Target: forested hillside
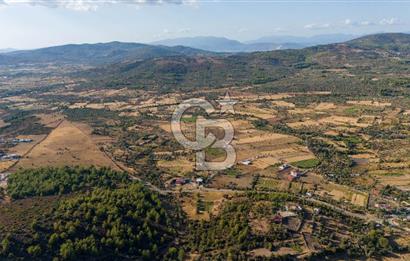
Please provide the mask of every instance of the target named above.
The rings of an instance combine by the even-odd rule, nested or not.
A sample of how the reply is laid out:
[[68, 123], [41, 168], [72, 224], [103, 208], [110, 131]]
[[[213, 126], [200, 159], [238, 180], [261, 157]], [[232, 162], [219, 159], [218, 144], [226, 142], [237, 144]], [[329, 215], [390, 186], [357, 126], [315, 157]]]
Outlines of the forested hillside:
[[[129, 181], [123, 174], [106, 169], [86, 168], [71, 168], [67, 167], [59, 169], [54, 168], [31, 170], [26, 170], [12, 175], [8, 192], [13, 198], [29, 197], [29, 199], [12, 202], [0, 210], [4, 214], [3, 218], [17, 218], [15, 224], [4, 227], [4, 221], [0, 221], [1, 239], [1, 249], [0, 254], [3, 258], [28, 260], [34, 258], [45, 260], [52, 260], [56, 258], [64, 260], [101, 260], [113, 259], [175, 260], [184, 254], [171, 247], [174, 242], [179, 221], [175, 211], [170, 211], [169, 202], [155, 193], [151, 192], [139, 183]], [[17, 216], [27, 211], [24, 205], [30, 201], [32, 205], [31, 208], [38, 211], [30, 212], [29, 217]], [[42, 198], [32, 196], [41, 196], [71, 193], [62, 197], [48, 197], [44, 203]], [[41, 204], [40, 210], [37, 204]], [[18, 233], [13, 229], [18, 229]]]
[[211, 53], [209, 52], [186, 47], [177, 47], [155, 46], [145, 44], [114, 42], [109, 43], [87, 44], [75, 44], [51, 47], [25, 51], [18, 51], [0, 54], [0, 66], [14, 65], [35, 64], [39, 65], [49, 63], [59, 65], [63, 64], [82, 65], [93, 65], [106, 64], [130, 60], [140, 60], [149, 59], [157, 57], [162, 57], [180, 55], [206, 55]]
[[[83, 86], [105, 86], [111, 88], [131, 87], [139, 89], [168, 91], [178, 89], [192, 89], [200, 87], [214, 87], [255, 84], [268, 91], [326, 90], [344, 92], [353, 88], [359, 92], [368, 93], [370, 89], [375, 94], [380, 94], [383, 88], [392, 89], [396, 91], [409, 86], [407, 80], [400, 80], [408, 72], [410, 36], [406, 34], [381, 34], [364, 37], [345, 43], [327, 45], [312, 47], [300, 50], [283, 50], [215, 57], [211, 56], [193, 57], [180, 56], [162, 57], [140, 61], [129, 61], [91, 70], [80, 75], [89, 78], [89, 83]], [[391, 77], [390, 73], [395, 73], [395, 78]], [[377, 76], [378, 81], [371, 81]]]

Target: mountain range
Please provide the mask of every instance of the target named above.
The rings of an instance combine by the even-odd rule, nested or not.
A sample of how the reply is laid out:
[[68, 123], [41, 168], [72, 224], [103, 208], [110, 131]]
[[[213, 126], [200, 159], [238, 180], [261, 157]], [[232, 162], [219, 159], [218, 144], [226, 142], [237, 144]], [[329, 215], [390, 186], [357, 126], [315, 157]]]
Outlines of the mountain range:
[[345, 42], [360, 37], [360, 35], [346, 34], [323, 34], [325, 35], [303, 36], [295, 36], [287, 35], [289, 36], [284, 35], [280, 36], [267, 36], [251, 41], [245, 43], [251, 43], [270, 42], [279, 44], [294, 43], [305, 46], [305, 47], [317, 45], [336, 43]]
[[[88, 65], [95, 66], [114, 63], [133, 62], [137, 61], [163, 57], [182, 56], [228, 56], [234, 53], [264, 52], [273, 50], [300, 49], [320, 45], [344, 42], [351, 40], [356, 37], [353, 35], [347, 35], [335, 34], [333, 35], [321, 35], [310, 37], [280, 36], [268, 37], [264, 37], [257, 40], [245, 43], [220, 37], [202, 37], [182, 38], [159, 41], [149, 44], [116, 42], [89, 44], [73, 44], [30, 50], [18, 51], [11, 49], [0, 50], [0, 66], [10, 65], [39, 64], [46, 64], [50, 63], [59, 64], [67, 64]], [[387, 34], [377, 34], [380, 35], [389, 35]]]
[[23, 50], [19, 51], [12, 49], [6, 49], [0, 50], [0, 65], [33, 64], [47, 63], [70, 64], [82, 64], [91, 65], [106, 64], [131, 60], [144, 60], [159, 57], [186, 55], [190, 56], [205, 55], [225, 55], [229, 53], [235, 53], [265, 51], [284, 49], [298, 49], [310, 46], [336, 41], [336, 42], [352, 38], [352, 35], [323, 35], [312, 37], [294, 37], [290, 36], [276, 37], [267, 37], [251, 42], [245, 43], [221, 37], [202, 37], [182, 38], [159, 41], [149, 44], [133, 43], [115, 42], [91, 44], [73, 44], [43, 48], [32, 50]]
[[159, 57], [182, 55], [206, 55], [210, 53], [207, 51], [180, 46], [174, 47], [158, 46], [136, 43], [110, 42], [108, 43], [86, 44], [74, 44], [59, 46], [30, 50], [9, 52], [0, 54], [0, 65], [33, 64], [51, 63], [64, 64], [83, 64], [92, 65], [105, 64], [119, 62], [123, 62], [129, 60], [142, 60]]
[[[406, 75], [410, 58], [410, 34], [383, 34], [367, 36], [341, 43], [314, 46], [302, 49], [274, 50], [266, 52], [240, 53], [227, 55], [177, 56], [158, 57], [152, 59], [124, 62], [93, 69], [83, 73], [82, 77], [92, 79], [93, 84], [100, 86], [109, 86], [157, 89], [168, 91], [178, 88], [189, 90], [203, 86], [214, 87], [241, 85], [266, 85], [270, 88], [283, 88], [282, 91], [321, 90], [328, 90], [336, 86], [339, 92], [343, 87], [346, 91], [356, 87], [361, 91], [374, 91], [378, 88], [368, 90], [370, 85], [363, 86], [362, 81], [357, 81], [352, 75], [388, 75], [392, 68], [397, 72], [401, 71]], [[344, 73], [326, 74], [327, 70]], [[386, 88], [382, 83], [379, 88]], [[305, 77], [306, 74], [315, 76]]]
[[291, 43], [279, 44], [271, 42], [265, 42], [243, 43], [242, 42], [222, 37], [204, 36], [197, 37], [179, 38], [163, 40], [151, 43], [155, 45], [170, 46], [183, 46], [205, 50], [213, 52], [228, 52], [233, 53], [244, 52], [267, 51], [275, 50], [279, 49], [300, 48], [304, 46], [296, 43]]
[[326, 35], [320, 35], [307, 37], [289, 36], [275, 36], [263, 37], [256, 40], [246, 42], [242, 42], [221, 37], [206, 36], [168, 39], [150, 43], [155, 45], [174, 46], [183, 46], [205, 50], [215, 52], [245, 52], [268, 51], [283, 49], [298, 49], [317, 45], [335, 43], [348, 41], [360, 37], [356, 35], [338, 34], [330, 34]]

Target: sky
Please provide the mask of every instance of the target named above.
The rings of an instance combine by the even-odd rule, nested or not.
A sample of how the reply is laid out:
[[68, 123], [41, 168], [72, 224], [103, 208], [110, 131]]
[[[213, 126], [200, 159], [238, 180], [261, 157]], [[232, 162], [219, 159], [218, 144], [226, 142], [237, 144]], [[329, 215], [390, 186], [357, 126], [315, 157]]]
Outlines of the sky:
[[410, 0], [380, 1], [361, 0], [355, 1], [343, 0], [297, 0], [293, 1], [277, 0], [130, 0], [0, 0], [0, 48], [30, 49], [72, 43], [89, 43], [118, 41], [147, 43], [170, 38], [201, 36], [220, 36], [242, 41], [247, 41], [270, 35], [286, 35], [305, 36], [340, 33], [361, 35], [382, 32], [410, 32]]

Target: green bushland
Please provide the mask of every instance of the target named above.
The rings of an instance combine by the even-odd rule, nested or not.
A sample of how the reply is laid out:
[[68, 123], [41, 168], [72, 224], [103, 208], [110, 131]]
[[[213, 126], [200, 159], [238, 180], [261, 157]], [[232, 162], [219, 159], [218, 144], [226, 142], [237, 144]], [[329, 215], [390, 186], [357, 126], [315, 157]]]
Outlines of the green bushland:
[[92, 188], [96, 187], [103, 188], [114, 188], [121, 184], [129, 182], [128, 175], [125, 173], [114, 171], [108, 168], [100, 168], [100, 169], [93, 167], [88, 168], [84, 167], [70, 167], [56, 168], [49, 167], [45, 168], [21, 170], [9, 176], [7, 192], [11, 197], [13, 199], [19, 199], [37, 196], [59, 195]]
[[91, 192], [74, 195], [67, 199], [60, 200], [55, 208], [37, 218], [31, 225], [34, 232], [31, 239], [27, 242], [20, 242], [17, 236], [13, 234], [2, 239], [1, 245], [0, 258], [31, 260], [35, 259], [42, 260], [150, 260], [181, 260], [185, 252], [177, 251], [171, 246], [176, 235], [177, 217], [172, 218], [163, 201], [159, 195], [146, 189], [141, 183], [133, 183], [125, 187], [114, 189], [104, 189], [98, 188]]
[[319, 165], [320, 161], [317, 159], [307, 159], [309, 160], [304, 160], [292, 163], [292, 165], [296, 166], [296, 167], [304, 169], [308, 169], [313, 168]]

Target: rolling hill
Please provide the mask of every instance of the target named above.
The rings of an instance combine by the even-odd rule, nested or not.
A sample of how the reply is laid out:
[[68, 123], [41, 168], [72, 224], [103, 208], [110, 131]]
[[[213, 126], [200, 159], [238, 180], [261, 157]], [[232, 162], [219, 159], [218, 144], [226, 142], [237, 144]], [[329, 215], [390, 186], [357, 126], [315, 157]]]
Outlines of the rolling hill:
[[0, 65], [33, 64], [55, 63], [58, 64], [86, 64], [91, 65], [106, 64], [129, 60], [141, 60], [159, 57], [181, 55], [208, 55], [208, 52], [180, 46], [176, 47], [155, 46], [135, 43], [111, 42], [109, 43], [87, 44], [75, 44], [60, 46], [44, 48], [34, 50], [20, 51], [0, 54]]
[[[410, 34], [382, 34], [368, 36], [344, 43], [316, 46], [298, 50], [280, 50], [268, 52], [245, 53], [226, 56], [193, 56], [189, 57], [185, 55], [160, 57], [139, 61], [127, 61], [89, 71], [85, 75], [102, 85], [111, 86], [130, 86], [136, 88], [170, 90], [176, 88], [190, 89], [205, 86], [230, 86], [240, 84], [257, 84], [269, 88], [276, 88], [300, 90], [328, 90], [336, 87], [340, 90], [347, 90], [351, 88], [357, 88], [366, 91], [374, 85], [380, 85], [375, 89], [383, 87], [381, 81], [368, 83], [364, 86], [362, 79], [374, 75], [388, 78], [389, 73], [394, 72], [398, 78], [408, 72], [409, 52], [405, 52], [410, 44]], [[358, 86], [354, 85], [358, 81]]]
[[251, 41], [245, 43], [251, 44], [265, 42], [271, 42], [282, 45], [292, 43], [299, 46], [304, 47], [308, 47], [317, 45], [330, 44], [344, 42], [357, 38], [359, 36], [348, 34], [322, 34], [324, 35], [305, 36], [307, 37], [299, 36], [288, 36], [284, 35], [272, 36], [267, 36]]
[[404, 52], [408, 53], [410, 50], [410, 34], [400, 33], [392, 33], [388, 34], [379, 34], [367, 36], [352, 40], [347, 43], [349, 46], [368, 49], [381, 49], [393, 51]]

